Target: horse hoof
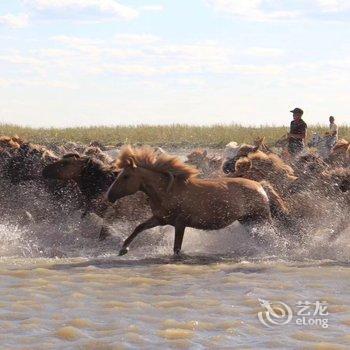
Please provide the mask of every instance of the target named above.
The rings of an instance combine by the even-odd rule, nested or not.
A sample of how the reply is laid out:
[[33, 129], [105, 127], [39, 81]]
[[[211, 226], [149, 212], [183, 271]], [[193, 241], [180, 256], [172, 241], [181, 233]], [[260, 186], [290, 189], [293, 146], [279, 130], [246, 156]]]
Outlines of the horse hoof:
[[128, 253], [129, 249], [127, 246], [126, 248], [122, 248], [119, 252], [119, 256], [122, 256]]

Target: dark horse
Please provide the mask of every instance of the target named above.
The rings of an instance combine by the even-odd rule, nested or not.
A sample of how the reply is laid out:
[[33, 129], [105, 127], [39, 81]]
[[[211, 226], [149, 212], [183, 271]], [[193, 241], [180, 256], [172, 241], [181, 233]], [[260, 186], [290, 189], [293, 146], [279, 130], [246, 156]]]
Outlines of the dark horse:
[[[145, 195], [141, 193], [133, 198], [126, 198], [115, 206], [111, 206], [105, 199], [104, 195], [108, 189], [117, 177], [117, 170], [109, 164], [108, 165], [93, 157], [81, 156], [73, 153], [64, 156], [59, 160], [45, 167], [42, 174], [44, 178], [60, 180], [66, 182], [72, 181], [77, 184], [84, 198], [82, 218], [90, 213], [94, 213], [104, 220], [100, 230], [99, 239], [104, 240], [109, 234], [109, 228], [115, 219], [121, 219], [126, 218], [130, 221], [136, 221], [149, 216], [145, 216], [149, 211]], [[136, 211], [132, 205], [135, 200], [141, 205]]]
[[[44, 168], [42, 174], [45, 179], [56, 179], [68, 182], [73, 181], [77, 184], [84, 198], [84, 208], [82, 216], [83, 217], [92, 212], [103, 218], [109, 207], [101, 198], [116, 178], [116, 173], [112, 167], [104, 164], [99, 160], [89, 157], [82, 157], [78, 154], [70, 153], [65, 155], [60, 159]], [[100, 240], [104, 240], [109, 234], [107, 225], [103, 224], [100, 231], [99, 238]]]
[[151, 148], [134, 149], [128, 146], [121, 151], [116, 164], [120, 171], [119, 175], [109, 189], [107, 195], [109, 201], [113, 203], [120, 198], [142, 191], [149, 197], [153, 216], [135, 228], [133, 232], [125, 241], [118, 255], [127, 254], [130, 244], [140, 232], [158, 226], [171, 225], [175, 227], [175, 233], [174, 254], [180, 254], [185, 228], [190, 227], [205, 230], [214, 230], [224, 228], [237, 220], [241, 223], [250, 227], [259, 223], [271, 223], [270, 200], [261, 183], [241, 178], [222, 178], [207, 180], [199, 179], [197, 170], [180, 161], [177, 157], [164, 154], [158, 156]]

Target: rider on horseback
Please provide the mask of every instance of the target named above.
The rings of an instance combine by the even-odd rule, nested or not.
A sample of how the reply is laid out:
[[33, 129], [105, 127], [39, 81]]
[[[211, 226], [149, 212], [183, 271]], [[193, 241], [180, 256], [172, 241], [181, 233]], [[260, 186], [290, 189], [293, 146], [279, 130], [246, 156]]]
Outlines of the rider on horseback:
[[302, 120], [303, 110], [299, 108], [295, 108], [290, 112], [293, 113], [293, 120], [290, 125], [290, 131], [288, 135], [288, 149], [290, 153], [293, 157], [297, 156], [299, 153], [303, 151], [306, 137], [307, 129], [307, 124]]
[[338, 139], [338, 127], [335, 123], [335, 118], [332, 116], [330, 116], [329, 119], [330, 124], [329, 127], [329, 132], [326, 133], [326, 144], [328, 148], [329, 152], [333, 147], [337, 141]]

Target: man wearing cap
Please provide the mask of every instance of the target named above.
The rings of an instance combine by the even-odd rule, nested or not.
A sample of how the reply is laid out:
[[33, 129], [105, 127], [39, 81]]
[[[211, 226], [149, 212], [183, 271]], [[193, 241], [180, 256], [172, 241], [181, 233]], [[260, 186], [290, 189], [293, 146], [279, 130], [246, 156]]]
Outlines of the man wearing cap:
[[298, 155], [304, 148], [305, 141], [307, 133], [307, 124], [302, 120], [303, 110], [299, 108], [296, 108], [289, 112], [293, 113], [293, 120], [290, 125], [290, 131], [288, 135], [288, 149], [291, 155], [294, 156]]

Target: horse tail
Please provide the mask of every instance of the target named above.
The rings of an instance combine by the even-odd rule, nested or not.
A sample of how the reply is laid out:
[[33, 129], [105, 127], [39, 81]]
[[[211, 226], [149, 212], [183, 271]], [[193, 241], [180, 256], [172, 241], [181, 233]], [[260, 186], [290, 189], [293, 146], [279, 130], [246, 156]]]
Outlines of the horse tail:
[[285, 203], [269, 182], [265, 181], [261, 181], [260, 183], [265, 191], [269, 199], [270, 205], [270, 209], [272, 216], [283, 221], [289, 222], [289, 211]]

